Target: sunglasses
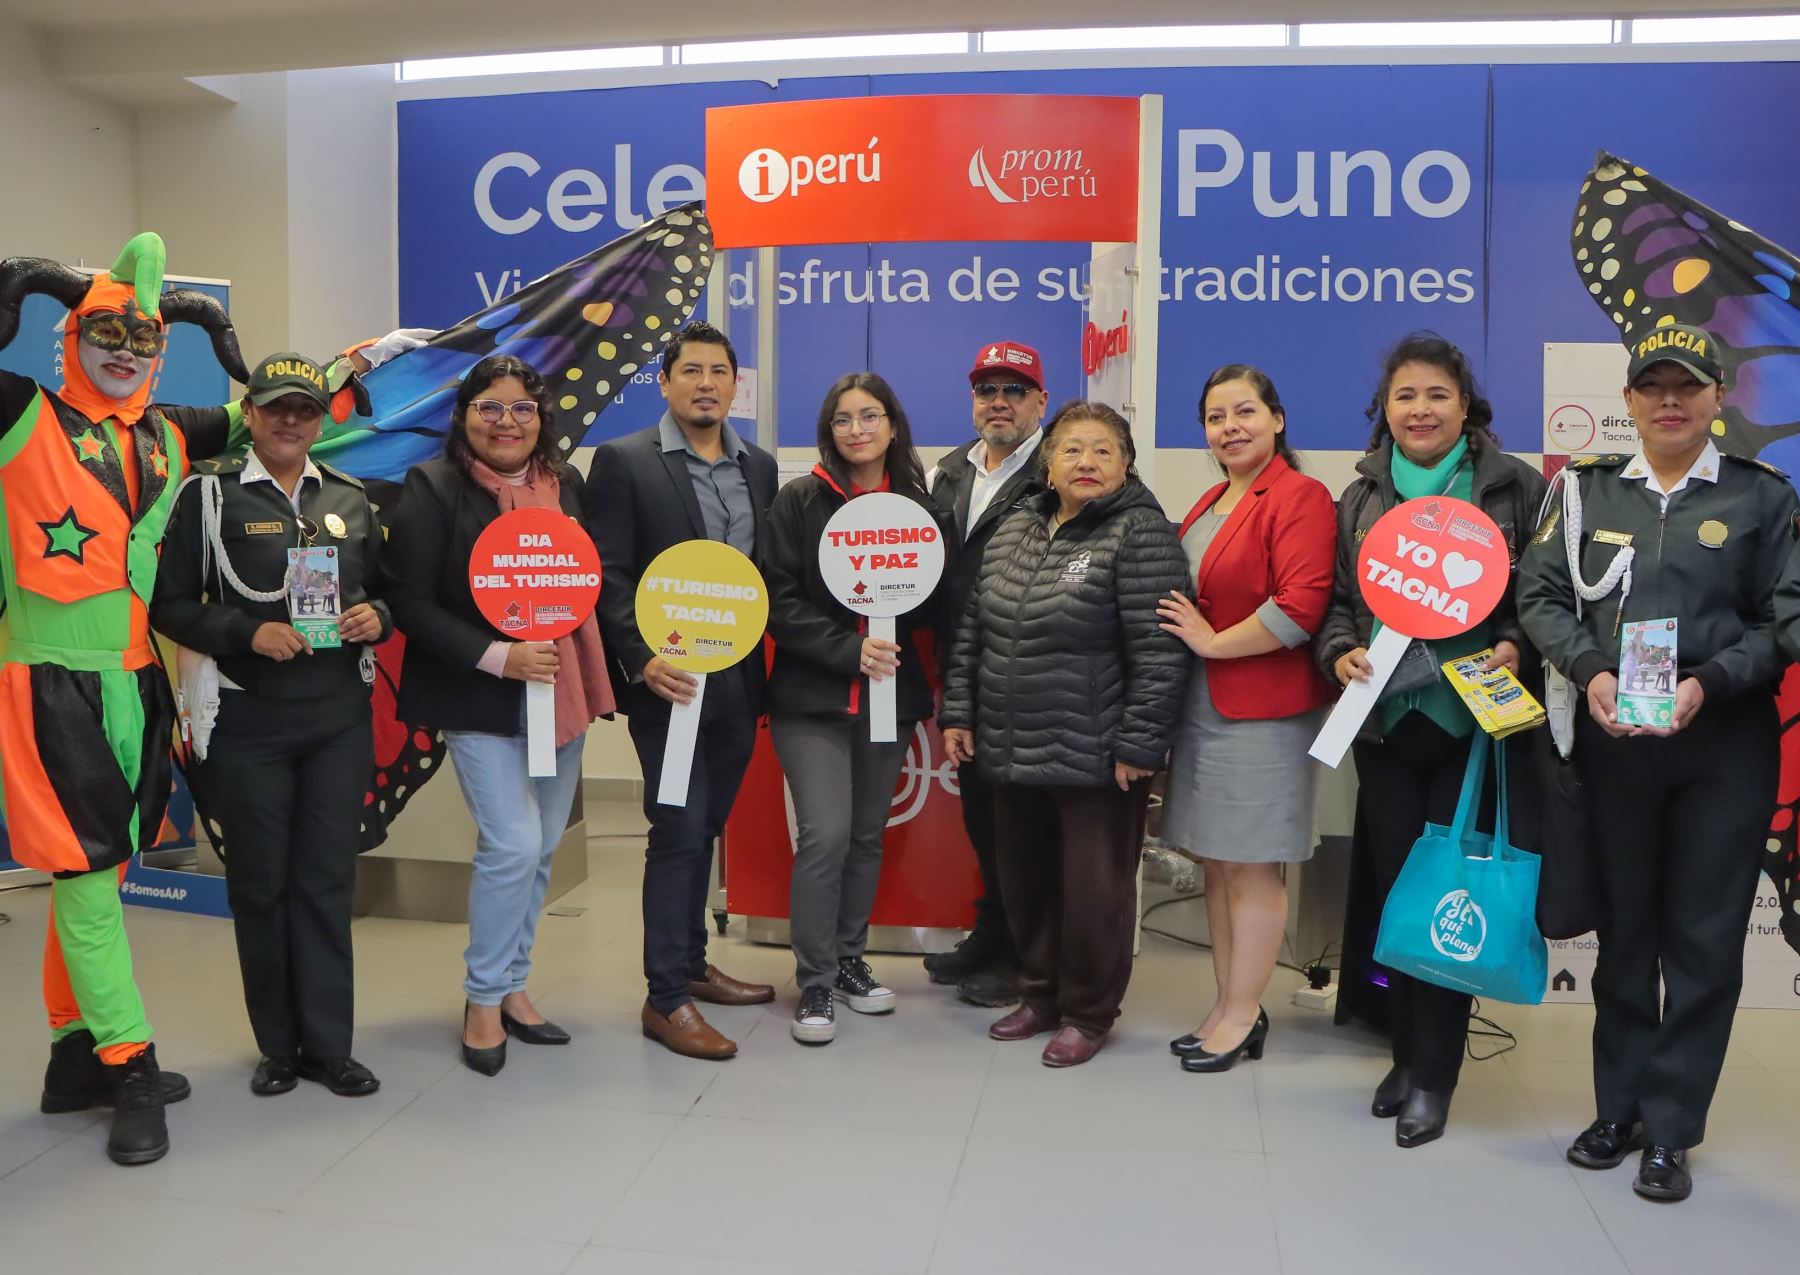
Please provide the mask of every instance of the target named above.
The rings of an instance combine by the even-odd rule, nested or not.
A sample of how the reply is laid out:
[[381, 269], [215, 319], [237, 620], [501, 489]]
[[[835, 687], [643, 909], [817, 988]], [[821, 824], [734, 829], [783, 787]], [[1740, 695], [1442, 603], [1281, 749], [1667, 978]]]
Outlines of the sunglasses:
[[538, 418], [539, 404], [533, 400], [520, 400], [508, 405], [493, 399], [480, 399], [472, 401], [471, 405], [483, 421], [491, 425], [498, 424], [509, 412], [514, 420], [521, 424], [527, 424]]
[[82, 339], [101, 351], [112, 352], [127, 349], [135, 356], [152, 358], [163, 350], [166, 336], [154, 321], [112, 313], [102, 313], [78, 318], [77, 322]]
[[976, 401], [987, 402], [992, 400], [998, 395], [1003, 395], [1009, 403], [1018, 404], [1033, 390], [1031, 386], [1016, 382], [1001, 384], [983, 382], [973, 385], [972, 390]]

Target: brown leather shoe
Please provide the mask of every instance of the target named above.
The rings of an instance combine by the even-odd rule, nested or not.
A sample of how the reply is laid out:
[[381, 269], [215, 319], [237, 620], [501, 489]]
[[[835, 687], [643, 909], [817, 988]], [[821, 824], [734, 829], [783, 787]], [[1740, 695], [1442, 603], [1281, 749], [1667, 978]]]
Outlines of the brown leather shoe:
[[658, 1013], [647, 1000], [640, 1015], [644, 1036], [657, 1041], [676, 1054], [703, 1060], [726, 1060], [736, 1055], [737, 1045], [708, 1024], [693, 1003], [685, 1004], [666, 1017]]
[[722, 1005], [747, 1005], [769, 1003], [774, 1000], [775, 990], [772, 985], [746, 983], [732, 978], [710, 964], [706, 968], [704, 980], [690, 981], [688, 992], [695, 1000]]
[[1042, 1057], [1044, 1065], [1057, 1068], [1076, 1066], [1090, 1061], [1099, 1051], [1105, 1038], [1104, 1034], [1092, 1035], [1072, 1025], [1065, 1025], [1060, 1028], [1044, 1050]]
[[1061, 1021], [1057, 1015], [1043, 1013], [1026, 1003], [991, 1025], [988, 1032], [991, 1038], [1002, 1041], [1015, 1041], [1028, 1039], [1043, 1032], [1055, 1030]]

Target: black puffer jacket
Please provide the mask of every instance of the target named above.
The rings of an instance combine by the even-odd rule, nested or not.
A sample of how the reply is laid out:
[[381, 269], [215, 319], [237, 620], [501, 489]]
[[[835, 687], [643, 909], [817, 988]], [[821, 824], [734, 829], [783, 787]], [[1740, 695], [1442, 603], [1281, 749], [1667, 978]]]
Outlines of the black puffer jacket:
[[[775, 497], [767, 521], [767, 546], [761, 558], [770, 601], [768, 629], [776, 648], [768, 688], [768, 707], [773, 714], [867, 716], [867, 684], [860, 665], [867, 620], [841, 605], [825, 584], [819, 566], [819, 545], [828, 521], [846, 504], [843, 493], [820, 466], [811, 473], [786, 484]], [[933, 600], [896, 620], [896, 639], [900, 647], [895, 718], [911, 724], [932, 716], [932, 693], [913, 631], [930, 631], [935, 613]], [[926, 493], [917, 491], [910, 497], [931, 513]]]
[[[1401, 502], [1392, 480], [1392, 440], [1388, 440], [1357, 462], [1358, 479], [1345, 489], [1338, 503], [1338, 540], [1335, 578], [1330, 606], [1312, 645], [1315, 659], [1331, 686], [1338, 686], [1335, 662], [1350, 650], [1370, 645], [1374, 621], [1355, 576], [1362, 541], [1377, 519]], [[1527, 537], [1534, 528], [1546, 488], [1545, 478], [1523, 461], [1490, 445], [1473, 450], [1472, 502], [1495, 520], [1507, 544], [1512, 581], [1488, 621], [1493, 641], [1509, 640], [1521, 649], [1527, 685], [1532, 685], [1535, 663], [1518, 617], [1515, 594], [1519, 558]], [[1369, 741], [1379, 736], [1378, 715], [1371, 714], [1360, 735]]]
[[1047, 491], [1007, 517], [986, 549], [979, 578], [960, 619], [946, 674], [941, 727], [973, 730], [980, 771], [993, 782], [1039, 786], [1100, 786], [1113, 783], [1115, 762], [1160, 770], [1171, 744], [1191, 664], [1188, 648], [1158, 626], [1157, 600], [1171, 591], [1191, 591], [1186, 559], [1169, 520], [1147, 487], [1133, 477], [1120, 491], [1092, 502], [1050, 537], [1048, 518], [1058, 499]]

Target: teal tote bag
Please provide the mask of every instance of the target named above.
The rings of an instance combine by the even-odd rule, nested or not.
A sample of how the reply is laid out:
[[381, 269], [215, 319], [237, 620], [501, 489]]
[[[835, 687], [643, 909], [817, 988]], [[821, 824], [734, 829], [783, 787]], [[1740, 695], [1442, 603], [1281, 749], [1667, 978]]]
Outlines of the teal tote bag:
[[[1377, 962], [1393, 970], [1444, 987], [1495, 1000], [1530, 1005], [1542, 1002], [1547, 978], [1547, 946], [1536, 920], [1540, 859], [1509, 843], [1505, 750], [1479, 729], [1475, 734], [1453, 823], [1449, 828], [1428, 823], [1411, 850], [1384, 907], [1374, 955]], [[1491, 749], [1497, 785], [1495, 831], [1490, 835], [1475, 830], [1475, 815]]]

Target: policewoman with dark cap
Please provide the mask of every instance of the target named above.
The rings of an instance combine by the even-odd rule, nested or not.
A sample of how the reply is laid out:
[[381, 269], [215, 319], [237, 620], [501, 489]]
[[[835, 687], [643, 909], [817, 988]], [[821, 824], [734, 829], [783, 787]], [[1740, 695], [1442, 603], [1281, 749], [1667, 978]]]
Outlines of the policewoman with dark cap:
[[253, 447], [240, 458], [200, 462], [180, 493], [165, 543], [151, 615], [153, 626], [184, 647], [216, 661], [217, 714], [207, 737], [204, 678], [184, 677], [185, 713], [192, 724], [201, 797], [224, 831], [228, 886], [248, 1013], [262, 1057], [250, 1083], [259, 1096], [289, 1092], [304, 1077], [346, 1097], [374, 1093], [380, 1081], [351, 1055], [353, 1008], [351, 908], [362, 801], [374, 765], [370, 697], [374, 645], [392, 632], [393, 620], [380, 595], [381, 528], [359, 482], [308, 458], [328, 403], [325, 372], [304, 356], [283, 352], [255, 363], [242, 407]]
[[[1743, 947], [1779, 773], [1778, 721], [1773, 694], [1783, 668], [1774, 619], [1775, 589], [1793, 541], [1797, 496], [1785, 475], [1761, 462], [1721, 453], [1711, 439], [1726, 391], [1714, 337], [1697, 327], [1665, 324], [1633, 343], [1624, 397], [1641, 439], [1638, 453], [1585, 457], [1573, 463], [1522, 559], [1517, 603], [1527, 636], [1570, 682], [1574, 712], [1574, 759], [1584, 784], [1601, 891], [1593, 1043], [1596, 1119], [1568, 1148], [1568, 1160], [1585, 1168], [1610, 1169], [1643, 1147], [1634, 1189], [1647, 1199], [1680, 1200], [1693, 1189], [1686, 1152], [1701, 1142], [1728, 1042], [1743, 975]], [[1676, 621], [1674, 706], [1668, 727], [1621, 721], [1618, 672], [1625, 624], [1668, 619]]]

